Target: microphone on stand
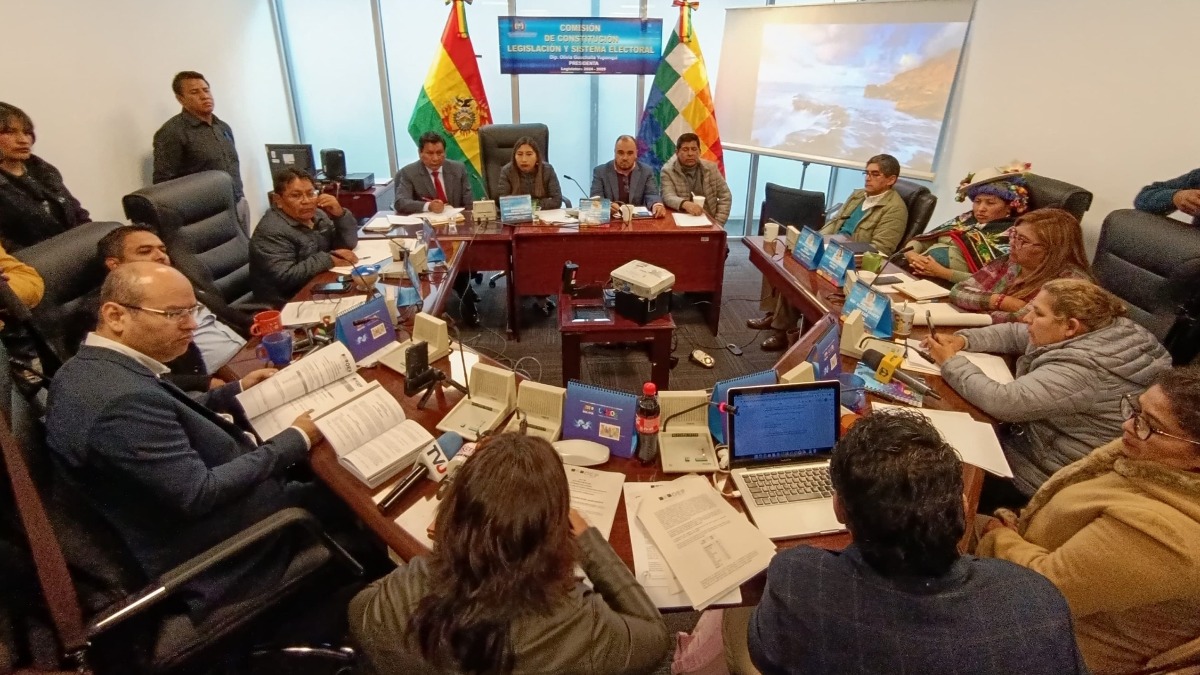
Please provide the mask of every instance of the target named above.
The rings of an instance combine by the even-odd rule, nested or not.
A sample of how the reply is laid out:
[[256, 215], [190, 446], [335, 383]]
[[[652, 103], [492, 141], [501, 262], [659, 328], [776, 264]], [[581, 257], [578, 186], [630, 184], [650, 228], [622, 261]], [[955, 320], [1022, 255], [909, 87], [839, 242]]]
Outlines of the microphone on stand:
[[901, 248], [885, 259], [878, 270], [870, 283], [867, 287], [867, 291], [870, 291], [881, 276], [883, 276], [886, 267], [904, 254], [912, 249], [911, 243]]
[[365, 277], [357, 272], [357, 264], [342, 256], [334, 253], [330, 251], [331, 258], [341, 260], [350, 265], [350, 276], [352, 280], [356, 281], [361, 288], [368, 294], [368, 300], [373, 299], [377, 292], [375, 284], [367, 284]]
[[572, 177], [564, 174], [563, 177], [571, 181], [579, 190], [583, 195], [584, 199], [590, 199], [591, 195], [588, 194], [587, 191], [582, 188], [581, 184]]
[[941, 396], [925, 382], [904, 372], [899, 369], [899, 363], [902, 363], [902, 357], [896, 354], [888, 355], [895, 358], [890, 360], [882, 353], [873, 349], [863, 350], [861, 361], [870, 367], [876, 374], [876, 379], [885, 384], [895, 378], [923, 396], [929, 396], [940, 400]]

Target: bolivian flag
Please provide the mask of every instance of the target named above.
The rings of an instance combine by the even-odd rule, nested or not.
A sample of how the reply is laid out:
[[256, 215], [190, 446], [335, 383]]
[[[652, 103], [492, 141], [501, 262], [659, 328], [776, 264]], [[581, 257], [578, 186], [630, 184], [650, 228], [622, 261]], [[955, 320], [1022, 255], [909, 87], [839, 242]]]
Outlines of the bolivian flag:
[[472, 44], [467, 31], [464, 0], [446, 0], [452, 6], [444, 31], [440, 48], [419, 95], [408, 126], [409, 132], [415, 143], [424, 132], [435, 131], [445, 139], [447, 157], [465, 163], [476, 199], [483, 199], [486, 193], [482, 175], [482, 165], [478, 132], [479, 127], [492, 122], [490, 111]]
[[700, 140], [701, 157], [716, 163], [724, 175], [723, 152], [704, 60], [691, 20], [691, 13], [700, 3], [693, 0], [674, 0], [673, 5], [680, 8], [680, 18], [665, 47], [640, 122], [638, 135], [639, 159], [658, 170], [675, 154], [675, 139], [684, 132], [695, 132]]

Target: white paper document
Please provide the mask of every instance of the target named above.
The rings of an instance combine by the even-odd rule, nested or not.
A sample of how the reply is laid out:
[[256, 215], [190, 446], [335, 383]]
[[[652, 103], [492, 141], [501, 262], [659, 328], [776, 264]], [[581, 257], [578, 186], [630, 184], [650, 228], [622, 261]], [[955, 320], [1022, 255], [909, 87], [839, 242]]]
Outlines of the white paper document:
[[927, 279], [920, 279], [895, 285], [896, 290], [918, 301], [937, 299], [949, 296], [950, 291], [942, 286]]
[[369, 221], [366, 225], [363, 226], [363, 231], [373, 233], [385, 233], [390, 231], [394, 226], [389, 222], [387, 217], [381, 216], [377, 216]]
[[[986, 375], [993, 380], [1003, 384], [1014, 381], [1013, 375], [1004, 359], [997, 355], [973, 352], [959, 352], [959, 354], [977, 366]], [[908, 339], [909, 347], [902, 369], [920, 373], [940, 375], [942, 368], [919, 355], [913, 347], [920, 348], [920, 340]]]
[[993, 427], [989, 424], [974, 420], [969, 414], [962, 412], [925, 409], [874, 402], [874, 410], [900, 409], [907, 410], [915, 410], [925, 416], [949, 444], [955, 448], [962, 461], [1003, 477], [1012, 478], [1013, 475]]
[[569, 465], [565, 467], [569, 489], [571, 507], [581, 514], [590, 525], [598, 529], [605, 539], [609, 538], [620, 498], [625, 477], [623, 473], [604, 471]]
[[353, 357], [343, 343], [335, 342], [312, 353], [281, 370], [271, 377], [236, 395], [247, 417], [251, 419], [258, 417], [269, 411], [355, 373], [356, 369]]
[[420, 213], [418, 217], [427, 220], [433, 224], [441, 224], [448, 223], [452, 221], [463, 220], [462, 214], [465, 209], [462, 207], [446, 207], [440, 213], [426, 212]]
[[549, 224], [569, 224], [578, 223], [580, 219], [568, 215], [565, 209], [550, 209], [537, 211], [535, 216], [538, 221]]
[[[901, 284], [915, 281], [915, 279], [901, 272], [885, 272], [881, 276], [894, 278], [898, 280], [896, 283], [881, 285], [872, 285], [871, 290], [891, 294], [899, 293], [897, 286]], [[873, 283], [877, 275], [875, 272], [862, 270], [856, 272], [859, 279], [869, 285]]]
[[[691, 604], [661, 553], [646, 533], [636, 514], [643, 498], [650, 491], [670, 485], [670, 481], [658, 482], [628, 482], [624, 484], [624, 495], [635, 577], [658, 608], [687, 607]], [[742, 599], [740, 588], [736, 588], [718, 600], [715, 604], [739, 604]]]
[[311, 410], [313, 416], [319, 416], [363, 392], [369, 385], [360, 375], [355, 374], [334, 382], [250, 419], [250, 423], [261, 438], [266, 439], [273, 437], [287, 428], [302, 414]]
[[[390, 241], [386, 239], [365, 239], [360, 241], [353, 251], [358, 260], [355, 265], [344, 265], [332, 267], [330, 271], [336, 274], [350, 274], [355, 266], [372, 265], [387, 262], [392, 260]], [[340, 262], [336, 257], [334, 262]]]
[[742, 514], [737, 512], [702, 476], [692, 474], [678, 479], [643, 499], [638, 511], [638, 518], [677, 578], [693, 607], [702, 610], [766, 568], [775, 553], [775, 545]]
[[325, 315], [335, 318], [340, 314], [365, 303], [367, 299], [367, 295], [354, 295], [342, 297], [317, 300], [309, 300], [287, 303], [281, 311], [281, 324], [286, 327], [306, 326], [320, 323]]
[[681, 212], [673, 213], [674, 224], [679, 227], [705, 227], [712, 224], [707, 215], [703, 214], [696, 216]]
[[992, 319], [990, 314], [965, 312], [948, 303], [931, 302], [917, 305], [916, 308], [915, 324], [924, 325], [926, 312], [930, 313], [935, 327], [973, 327], [991, 325]]
[[409, 226], [420, 225], [425, 221], [421, 218], [414, 215], [397, 215], [393, 214], [385, 217], [390, 226]]

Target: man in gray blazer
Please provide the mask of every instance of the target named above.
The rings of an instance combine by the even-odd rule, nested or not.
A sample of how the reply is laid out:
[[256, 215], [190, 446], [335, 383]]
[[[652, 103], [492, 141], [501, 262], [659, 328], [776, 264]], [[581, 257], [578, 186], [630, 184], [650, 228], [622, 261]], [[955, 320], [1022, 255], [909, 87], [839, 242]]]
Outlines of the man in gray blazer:
[[[394, 207], [397, 214], [440, 213], [447, 207], [471, 208], [474, 198], [465, 166], [462, 162], [445, 159], [445, 140], [432, 130], [421, 135], [418, 141], [419, 160], [403, 167], [395, 176], [396, 196]], [[479, 298], [469, 284], [470, 275], [461, 272], [455, 279], [454, 288], [461, 298], [461, 316], [466, 324], [473, 326], [478, 324], [478, 311], [476, 307]]]
[[612, 201], [612, 207], [615, 214], [621, 204], [627, 203], [636, 206], [643, 206], [651, 210], [656, 218], [664, 216], [666, 212], [657, 184], [653, 168], [637, 160], [637, 142], [631, 135], [622, 135], [617, 139], [614, 150], [614, 160], [594, 168], [590, 192], [590, 196], [599, 196]]
[[425, 212], [440, 213], [447, 207], [457, 207], [470, 208], [474, 200], [465, 165], [458, 161], [446, 159], [445, 140], [435, 132], [430, 131], [422, 135], [419, 140], [419, 160], [401, 168], [395, 177], [396, 194], [395, 211], [400, 214], [411, 214]]

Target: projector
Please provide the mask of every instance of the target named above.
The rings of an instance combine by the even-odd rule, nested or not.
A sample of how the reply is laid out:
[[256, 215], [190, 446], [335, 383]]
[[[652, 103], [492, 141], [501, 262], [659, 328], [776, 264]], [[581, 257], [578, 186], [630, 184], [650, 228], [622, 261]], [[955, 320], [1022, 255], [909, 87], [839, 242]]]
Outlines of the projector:
[[646, 299], [653, 299], [663, 292], [669, 292], [675, 282], [675, 275], [664, 269], [639, 260], [633, 260], [611, 271], [612, 287], [618, 292], [628, 293]]
[[358, 192], [370, 190], [374, 185], [374, 173], [350, 173], [340, 180], [342, 189], [354, 192]]

